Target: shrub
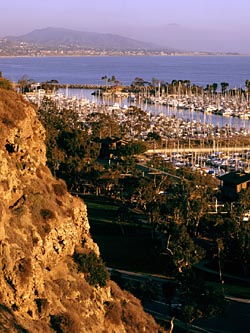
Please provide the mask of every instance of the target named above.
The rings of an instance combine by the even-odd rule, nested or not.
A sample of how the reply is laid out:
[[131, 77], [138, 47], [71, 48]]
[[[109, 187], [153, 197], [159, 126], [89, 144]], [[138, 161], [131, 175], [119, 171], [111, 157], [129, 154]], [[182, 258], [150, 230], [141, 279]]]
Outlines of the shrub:
[[81, 331], [81, 327], [80, 322], [74, 315], [67, 312], [65, 313], [64, 313], [56, 315], [51, 315], [50, 320], [51, 326], [56, 333], [78, 333]]
[[8, 80], [1, 77], [0, 78], [0, 88], [2, 88], [8, 90], [13, 90], [13, 84]]
[[7, 180], [2, 180], [0, 183], [1, 186], [4, 191], [8, 191], [10, 187], [9, 186], [9, 181]]
[[47, 179], [48, 174], [50, 177], [50, 172], [48, 168], [45, 166], [41, 165], [37, 167], [36, 170], [36, 174], [38, 178], [43, 179]]
[[48, 209], [41, 209], [40, 212], [40, 214], [44, 220], [49, 220], [55, 218], [55, 213]]
[[53, 188], [54, 192], [57, 196], [62, 196], [66, 193], [67, 189], [65, 183], [61, 182], [62, 183], [57, 183], [53, 184]]
[[5, 113], [3, 113], [2, 118], [2, 123], [8, 127], [14, 127], [15, 125], [14, 121], [10, 118], [10, 116]]
[[56, 198], [55, 200], [57, 204], [59, 207], [63, 206], [63, 205], [62, 201]]
[[41, 298], [37, 298], [35, 301], [37, 306], [38, 312], [40, 314], [42, 314], [44, 310], [48, 307], [48, 301], [45, 299]]
[[91, 251], [89, 254], [81, 253], [75, 253], [74, 255], [74, 259], [78, 266], [79, 271], [80, 271], [86, 274], [86, 278], [87, 282], [91, 285], [96, 286], [98, 285], [102, 287], [106, 286], [107, 281], [109, 277], [109, 275], [104, 263], [103, 262], [101, 258], [97, 256], [95, 252]]
[[24, 258], [22, 259], [21, 259], [18, 265], [18, 269], [19, 269], [20, 276], [23, 282], [27, 282], [27, 281], [32, 274], [32, 270], [31, 259], [29, 258]]
[[110, 321], [112, 323], [116, 325], [118, 325], [121, 323], [122, 311], [121, 305], [119, 301], [113, 301], [111, 302], [106, 302], [105, 306], [106, 310], [106, 314], [105, 315], [106, 319]]
[[0, 88], [0, 119], [2, 120], [3, 124], [7, 126], [8, 127], [15, 127], [17, 126], [17, 122], [20, 121], [24, 119], [26, 115], [25, 110], [26, 105], [27, 107], [27, 103], [23, 100], [21, 96], [17, 95], [14, 91], [8, 90], [4, 90]]

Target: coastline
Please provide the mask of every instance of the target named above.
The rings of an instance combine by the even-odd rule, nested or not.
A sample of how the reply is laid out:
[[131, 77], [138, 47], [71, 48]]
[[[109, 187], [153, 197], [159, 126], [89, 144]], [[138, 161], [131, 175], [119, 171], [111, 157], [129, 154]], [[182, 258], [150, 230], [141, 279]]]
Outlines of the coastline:
[[70, 58], [91, 57], [250, 57], [250, 54], [239, 54], [217, 53], [210, 54], [206, 53], [190, 53], [186, 53], [164, 54], [110, 54], [68, 54], [70, 55], [65, 54], [61, 54], [31, 55], [0, 55], [0, 58], [53, 58], [51, 57], [58, 58]]

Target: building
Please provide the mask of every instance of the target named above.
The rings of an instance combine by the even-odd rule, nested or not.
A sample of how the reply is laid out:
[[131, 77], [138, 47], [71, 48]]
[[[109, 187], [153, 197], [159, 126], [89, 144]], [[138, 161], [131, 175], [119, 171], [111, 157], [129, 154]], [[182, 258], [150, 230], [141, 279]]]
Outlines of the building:
[[219, 177], [220, 181], [221, 181], [222, 191], [226, 199], [234, 200], [237, 199], [237, 195], [242, 191], [240, 190], [245, 190], [250, 187], [250, 173], [247, 173], [239, 171], [234, 171], [223, 175]]
[[120, 138], [112, 137], [108, 137], [101, 140], [100, 141], [101, 143], [100, 158], [105, 158], [109, 159], [112, 158], [113, 154], [113, 153], [118, 147], [122, 146], [126, 146], [128, 143], [127, 141]]

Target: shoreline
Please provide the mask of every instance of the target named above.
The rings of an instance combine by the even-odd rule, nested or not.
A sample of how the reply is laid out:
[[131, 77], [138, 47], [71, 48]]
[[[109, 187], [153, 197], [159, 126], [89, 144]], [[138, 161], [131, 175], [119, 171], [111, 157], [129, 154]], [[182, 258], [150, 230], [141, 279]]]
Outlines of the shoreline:
[[59, 55], [61, 54], [41, 55], [0, 55], [0, 59], [3, 58], [57, 58], [67, 58], [72, 57], [70, 58], [91, 57], [250, 57], [250, 54], [239, 54], [215, 53], [211, 54], [195, 52], [193, 53], [186, 52], [188, 53], [165, 54], [122, 54], [124, 55], [118, 54], [71, 54], [69, 55], [65, 54]]

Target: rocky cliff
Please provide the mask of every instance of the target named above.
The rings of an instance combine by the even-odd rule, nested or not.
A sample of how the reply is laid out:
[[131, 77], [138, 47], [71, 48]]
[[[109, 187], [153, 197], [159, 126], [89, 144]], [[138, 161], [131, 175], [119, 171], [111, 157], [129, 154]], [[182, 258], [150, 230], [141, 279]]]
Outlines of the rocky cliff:
[[[93, 252], [97, 263], [95, 268], [99, 266], [99, 249], [91, 238], [86, 207], [82, 200], [69, 194], [64, 183], [60, 180], [54, 178], [46, 165], [45, 131], [38, 120], [34, 108], [13, 91], [0, 88], [0, 248], [0, 332], [24, 332], [91, 333], [160, 332], [160, 329], [151, 316], [144, 313], [139, 301], [127, 292], [123, 291], [113, 282], [108, 279], [93, 282], [89, 277], [93, 273], [90, 268], [86, 269], [86, 262]], [[81, 257], [81, 263], [75, 259]]]

